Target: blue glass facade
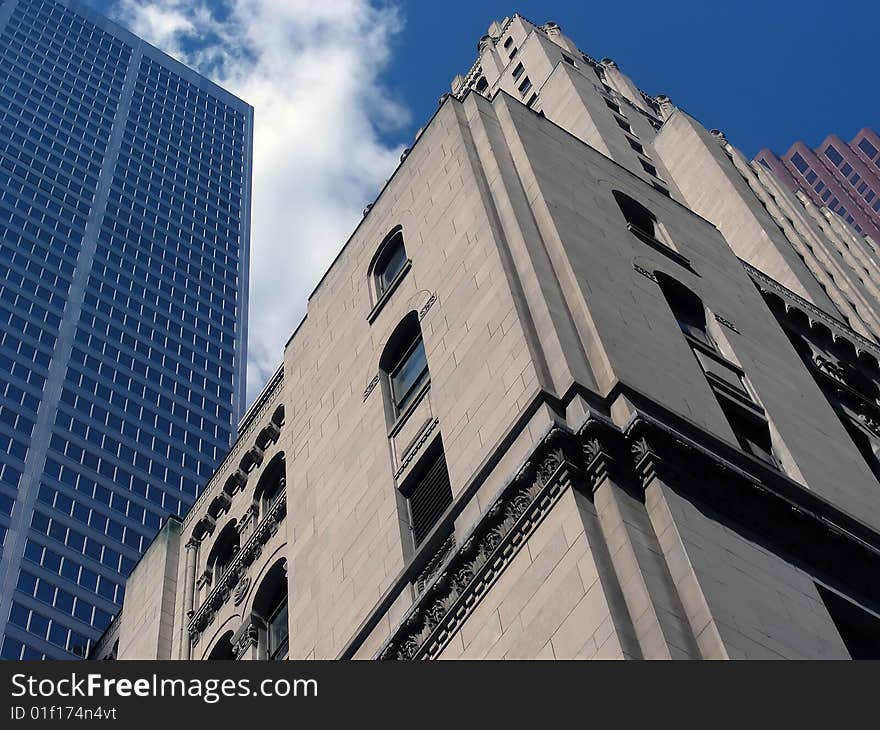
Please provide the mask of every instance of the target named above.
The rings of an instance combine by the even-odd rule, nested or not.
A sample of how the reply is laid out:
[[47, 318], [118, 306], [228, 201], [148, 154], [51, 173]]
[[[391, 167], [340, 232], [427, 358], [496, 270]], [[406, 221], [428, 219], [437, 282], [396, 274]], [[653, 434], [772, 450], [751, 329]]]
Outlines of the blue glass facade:
[[0, 545], [0, 619], [3, 659], [82, 657], [122, 602], [125, 579], [167, 515], [184, 513], [227, 449], [243, 409], [252, 113], [247, 105], [110, 22], [72, 2], [5, 0], [0, 6]]

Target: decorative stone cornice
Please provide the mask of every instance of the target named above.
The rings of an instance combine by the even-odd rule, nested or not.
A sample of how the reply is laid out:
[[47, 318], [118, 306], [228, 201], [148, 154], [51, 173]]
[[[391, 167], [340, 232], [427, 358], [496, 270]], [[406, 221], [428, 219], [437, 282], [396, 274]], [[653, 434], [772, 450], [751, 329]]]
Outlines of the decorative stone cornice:
[[283, 364], [269, 381], [239, 424], [239, 436], [213, 474], [183, 520], [184, 527], [194, 520], [200, 519], [201, 515], [200, 506], [209, 501], [221, 486], [219, 475], [225, 472], [226, 467], [234, 461], [244, 449], [253, 430], [262, 415], [277, 399], [281, 392], [284, 378]]
[[851, 329], [847, 325], [800, 296], [754, 267], [741, 260], [741, 263], [760, 290], [775, 293], [781, 297], [787, 308], [795, 308], [802, 312], [812, 321], [820, 321], [830, 329], [835, 337], [839, 337], [851, 343], [857, 352], [862, 351], [869, 353], [880, 362], [880, 346]]
[[504, 570], [570, 482], [572, 472], [578, 468], [569, 453], [572, 436], [556, 428], [544, 440], [536, 453], [535, 459], [527, 464], [498, 497], [461, 546], [451, 551], [444, 561], [439, 573], [429, 584], [398, 627], [377, 655], [381, 659], [425, 659], [435, 658], [474, 608], [481, 596]]
[[226, 571], [216, 579], [216, 583], [205, 600], [195, 613], [188, 626], [191, 642], [196, 643], [200, 634], [211, 622], [219, 609], [225, 604], [244, 576], [247, 569], [260, 555], [264, 547], [277, 532], [280, 523], [286, 515], [286, 492], [282, 492], [270, 508], [267, 514], [235, 556]]

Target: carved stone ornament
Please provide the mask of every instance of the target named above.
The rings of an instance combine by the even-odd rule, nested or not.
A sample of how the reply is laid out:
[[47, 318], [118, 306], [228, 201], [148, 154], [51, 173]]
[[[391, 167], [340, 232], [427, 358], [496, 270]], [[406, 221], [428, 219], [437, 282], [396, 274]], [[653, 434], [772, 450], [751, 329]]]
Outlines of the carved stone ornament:
[[233, 640], [233, 648], [237, 658], [241, 659], [249, 649], [258, 645], [259, 633], [258, 627], [251, 621], [247, 621], [238, 631]]
[[[534, 461], [527, 463], [499, 497], [460, 547], [452, 547], [450, 558], [440, 561], [443, 566], [441, 574], [432, 578], [407, 615], [378, 654], [381, 659], [404, 660], [436, 657], [448, 639], [467, 617], [482, 595], [513, 558], [519, 548], [554, 504], [568, 482], [563, 475], [565, 463], [569, 463], [563, 448], [552, 446], [562, 433], [557, 429], [548, 434]], [[440, 550], [450, 548], [445, 543]]]
[[246, 596], [251, 583], [251, 580], [249, 576], [245, 575], [238, 583], [235, 588], [233, 595], [233, 601], [234, 605], [240, 605]]
[[282, 492], [270, 507], [266, 516], [256, 527], [245, 543], [235, 555], [229, 567], [223, 575], [217, 578], [216, 584], [201, 605], [196, 611], [188, 627], [191, 637], [196, 636], [213, 620], [217, 612], [232, 595], [236, 595], [240, 587], [240, 581], [249, 583], [249, 579], [245, 574], [247, 569], [261, 554], [266, 543], [278, 532], [280, 523], [286, 515], [286, 492]]

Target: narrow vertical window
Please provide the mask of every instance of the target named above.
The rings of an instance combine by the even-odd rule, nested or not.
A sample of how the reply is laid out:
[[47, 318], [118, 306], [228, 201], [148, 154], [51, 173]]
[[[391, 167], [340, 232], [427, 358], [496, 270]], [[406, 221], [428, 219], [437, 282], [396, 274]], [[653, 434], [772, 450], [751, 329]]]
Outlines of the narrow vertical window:
[[401, 323], [390, 338], [380, 361], [380, 367], [388, 379], [388, 389], [394, 418], [399, 416], [415, 399], [423, 390], [430, 380], [425, 349], [417, 314], [413, 311]]
[[379, 247], [372, 269], [377, 298], [381, 298], [391, 287], [404, 269], [408, 262], [402, 230], [399, 226], [389, 234]]

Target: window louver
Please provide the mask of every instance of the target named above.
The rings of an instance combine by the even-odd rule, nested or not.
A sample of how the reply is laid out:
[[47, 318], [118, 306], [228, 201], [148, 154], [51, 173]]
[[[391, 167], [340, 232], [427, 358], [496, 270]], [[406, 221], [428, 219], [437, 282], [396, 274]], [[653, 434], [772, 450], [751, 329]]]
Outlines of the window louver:
[[445, 510], [452, 503], [453, 499], [448, 471], [442, 450], [438, 456], [408, 493], [407, 496], [409, 505], [410, 519], [415, 545], [418, 546], [431, 530]]

